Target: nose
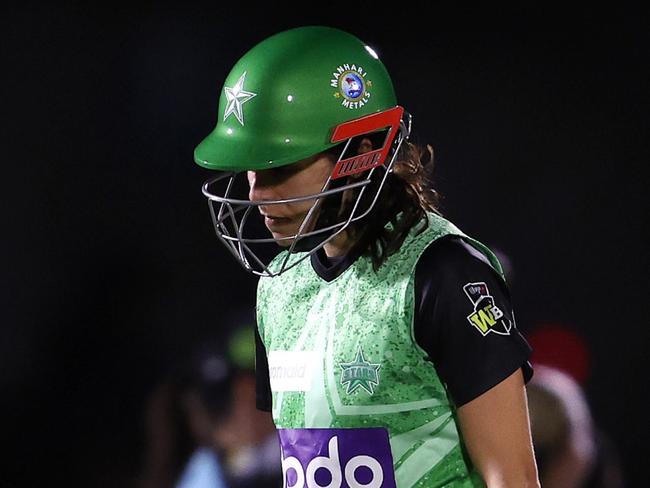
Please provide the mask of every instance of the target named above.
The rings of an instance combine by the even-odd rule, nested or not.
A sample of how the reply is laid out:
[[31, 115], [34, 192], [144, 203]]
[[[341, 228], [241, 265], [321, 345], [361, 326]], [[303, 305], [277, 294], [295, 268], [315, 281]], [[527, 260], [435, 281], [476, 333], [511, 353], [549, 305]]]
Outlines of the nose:
[[249, 200], [253, 201], [268, 200], [275, 199], [274, 189], [272, 184], [272, 180], [270, 177], [269, 171], [264, 170], [262, 171], [248, 171], [247, 175], [249, 186]]

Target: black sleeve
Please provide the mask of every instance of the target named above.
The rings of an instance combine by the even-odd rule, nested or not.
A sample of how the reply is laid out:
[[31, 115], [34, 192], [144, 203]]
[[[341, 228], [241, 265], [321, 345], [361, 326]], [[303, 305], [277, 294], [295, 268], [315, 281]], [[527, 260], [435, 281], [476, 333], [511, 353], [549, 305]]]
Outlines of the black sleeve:
[[416, 341], [428, 354], [440, 378], [446, 385], [453, 402], [458, 407], [474, 399], [508, 377], [521, 366], [525, 384], [533, 376], [533, 368], [529, 361], [532, 349], [516, 327], [508, 286], [490, 265], [486, 257], [458, 236], [445, 236], [432, 243], [424, 252], [417, 263], [415, 271], [415, 304], [414, 332]]
[[257, 327], [255, 327], [255, 352], [256, 356], [255, 363], [256, 387], [256, 408], [260, 410], [270, 412], [272, 409], [272, 401], [269, 374], [268, 360], [265, 348], [258, 331]]

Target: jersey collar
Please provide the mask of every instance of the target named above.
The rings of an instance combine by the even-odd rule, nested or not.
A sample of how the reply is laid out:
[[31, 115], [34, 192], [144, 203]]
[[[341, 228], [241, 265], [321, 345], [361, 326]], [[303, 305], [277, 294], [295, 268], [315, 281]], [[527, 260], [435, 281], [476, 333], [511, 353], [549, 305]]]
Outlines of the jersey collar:
[[312, 268], [319, 277], [328, 282], [332, 281], [345, 272], [356, 260], [361, 254], [361, 250], [354, 248], [348, 253], [342, 256], [328, 257], [322, 247], [310, 256]]

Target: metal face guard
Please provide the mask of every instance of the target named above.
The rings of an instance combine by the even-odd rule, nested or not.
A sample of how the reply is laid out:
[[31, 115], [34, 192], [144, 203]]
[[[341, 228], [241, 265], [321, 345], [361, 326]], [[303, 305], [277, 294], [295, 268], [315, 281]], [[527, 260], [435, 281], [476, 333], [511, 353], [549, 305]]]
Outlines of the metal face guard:
[[[291, 268], [310, 256], [346, 229], [350, 224], [363, 218], [372, 210], [384, 185], [387, 176], [391, 171], [402, 143], [407, 140], [411, 129], [411, 117], [401, 106], [342, 124], [333, 131], [332, 143], [347, 140], [345, 147], [320, 192], [310, 195], [278, 200], [263, 200], [253, 201], [232, 197], [233, 189], [236, 185], [238, 176], [245, 172], [223, 173], [205, 182], [201, 193], [206, 197], [217, 237], [237, 259], [247, 271], [257, 275], [270, 277], [278, 275]], [[262, 205], [287, 204], [314, 199], [313, 204], [294, 235], [279, 238], [269, 237], [263, 238], [247, 237], [245, 231], [252, 211]], [[361, 188], [349, 215], [336, 223], [312, 230], [307, 230], [308, 223], [315, 217], [324, 199], [355, 188]], [[382, 148], [351, 158], [343, 158], [353, 138], [376, 130], [388, 128], [388, 132]], [[285, 242], [291, 242], [279, 266], [271, 270], [251, 247], [257, 244], [280, 244]], [[377, 191], [367, 209], [360, 209], [359, 204], [373, 173], [381, 167], [384, 173]], [[367, 171], [366, 177], [359, 181], [333, 187], [332, 182], [338, 178]], [[226, 184], [221, 196], [213, 193], [213, 186]]]

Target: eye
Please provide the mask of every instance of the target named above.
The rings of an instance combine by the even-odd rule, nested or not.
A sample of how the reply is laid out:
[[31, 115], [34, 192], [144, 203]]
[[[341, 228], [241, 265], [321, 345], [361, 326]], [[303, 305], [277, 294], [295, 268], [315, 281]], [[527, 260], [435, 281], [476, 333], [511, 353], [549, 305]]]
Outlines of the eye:
[[279, 177], [286, 177], [291, 175], [297, 172], [301, 169], [298, 164], [291, 164], [283, 166], [277, 167], [272, 169], [273, 174]]

